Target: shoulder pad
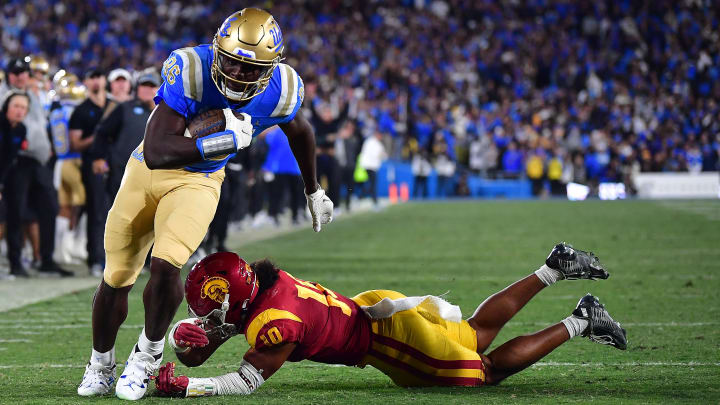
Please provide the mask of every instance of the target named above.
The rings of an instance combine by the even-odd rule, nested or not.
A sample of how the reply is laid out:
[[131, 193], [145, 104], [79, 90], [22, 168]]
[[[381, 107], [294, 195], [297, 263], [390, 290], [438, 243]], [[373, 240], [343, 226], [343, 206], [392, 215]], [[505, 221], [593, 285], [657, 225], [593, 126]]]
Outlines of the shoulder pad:
[[304, 96], [304, 87], [301, 78], [293, 68], [286, 64], [279, 63], [274, 74], [280, 76], [281, 89], [280, 96], [276, 105], [270, 116], [273, 117], [279, 117], [291, 115], [302, 103]]
[[[185, 97], [196, 101], [201, 101], [203, 96], [203, 70], [202, 61], [195, 49], [190, 47], [175, 50], [166, 61], [163, 67], [163, 76], [168, 84], [172, 85], [181, 79], [183, 91]], [[179, 66], [175, 69], [173, 66]]]
[[304, 323], [297, 315], [288, 311], [271, 308], [262, 312], [253, 318], [248, 325], [245, 334], [249, 345], [252, 347], [265, 342], [258, 342], [258, 340], [267, 330], [271, 323], [278, 323], [275, 321], [282, 321], [284, 320], [296, 322], [298, 325]]

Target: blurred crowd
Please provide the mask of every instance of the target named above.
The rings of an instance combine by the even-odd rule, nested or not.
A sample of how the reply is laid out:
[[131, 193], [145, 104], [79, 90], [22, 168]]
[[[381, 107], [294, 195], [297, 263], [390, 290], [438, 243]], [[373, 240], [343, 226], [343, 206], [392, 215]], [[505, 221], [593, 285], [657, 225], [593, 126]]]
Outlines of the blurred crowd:
[[[718, 170], [720, 147], [720, 7], [712, 0], [523, 0], [398, 0], [358, 2], [347, 0], [295, 0], [259, 3], [276, 17], [284, 32], [286, 62], [296, 68], [307, 86], [303, 112], [315, 127], [318, 146], [318, 172], [333, 201], [348, 209], [353, 192], [377, 199], [375, 183], [380, 166], [387, 159], [411, 163], [417, 197], [425, 194], [428, 177], [437, 175], [439, 195], [466, 195], [464, 181], [470, 174], [490, 178], [531, 179], [535, 195], [564, 194], [564, 185], [574, 181], [595, 188], [600, 182], [621, 182], [632, 193], [637, 172], [694, 172]], [[88, 266], [99, 269], [103, 259], [97, 233], [121, 177], [121, 160], [136, 139], [116, 136], [124, 130], [129, 134], [147, 112], [138, 78], [154, 74], [144, 68], [158, 68], [172, 49], [210, 42], [221, 21], [233, 11], [221, 0], [34, 0], [9, 0], [0, 5], [0, 64], [4, 67], [3, 92], [29, 91], [25, 140], [3, 142], [3, 152], [17, 154], [15, 169], [32, 175], [9, 175], [3, 164], [5, 189], [1, 192], [6, 205], [23, 207], [23, 216], [7, 221], [8, 247], [32, 232], [22, 224], [39, 223], [40, 230], [50, 227], [48, 198], [10, 201], [7, 186], [20, 176], [14, 189], [36, 188], [50, 194], [47, 173], [58, 178], [57, 161], [70, 160], [84, 186], [82, 198], [68, 190], [70, 202], [58, 201], [56, 211], [75, 230], [80, 212], [85, 212]], [[293, 220], [301, 221], [302, 200], [295, 166], [285, 164], [288, 148], [271, 132], [228, 165], [228, 209], [225, 223], [261, 213], [276, 222], [283, 205], [290, 206]], [[19, 139], [16, 121], [23, 104], [20, 96], [14, 105], [4, 98], [2, 128], [5, 139]], [[68, 144], [43, 142], [56, 123], [67, 120]], [[33, 259], [50, 272], [62, 270], [38, 247]], [[136, 102], [104, 123], [108, 103], [119, 104]], [[10, 82], [27, 70], [28, 78], [22, 87]], [[87, 102], [72, 124], [72, 110]], [[210, 238], [221, 244], [222, 228]], [[130, 123], [136, 106], [143, 111]], [[145, 82], [149, 91], [156, 78]], [[12, 268], [17, 260], [8, 253]]]

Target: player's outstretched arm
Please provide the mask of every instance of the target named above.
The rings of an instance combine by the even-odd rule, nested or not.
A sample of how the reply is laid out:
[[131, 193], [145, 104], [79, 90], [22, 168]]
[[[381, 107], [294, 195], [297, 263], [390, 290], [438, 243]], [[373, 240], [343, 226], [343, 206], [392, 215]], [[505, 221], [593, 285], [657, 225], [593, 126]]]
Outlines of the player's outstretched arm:
[[144, 158], [149, 169], [173, 169], [180, 168], [199, 161], [203, 159], [196, 145], [196, 140], [184, 137], [186, 122], [183, 116], [167, 105], [164, 101], [160, 101], [150, 116], [146, 127], [144, 143]]
[[316, 148], [314, 130], [303, 114], [299, 113], [289, 122], [279, 125], [287, 137], [292, 151], [298, 163], [305, 186], [305, 193], [309, 195], [315, 192], [318, 187], [316, 175]]
[[251, 394], [282, 366], [296, 347], [296, 343], [285, 343], [266, 350], [258, 351], [251, 348], [245, 355], [239, 369], [235, 372], [216, 377], [206, 378], [194, 378], [174, 375], [174, 363], [168, 363], [160, 369], [158, 375], [155, 380], [157, 389], [163, 394], [174, 396], [191, 397], [221, 395], [244, 395]]
[[334, 206], [332, 201], [326, 196], [324, 191], [318, 185], [316, 175], [316, 149], [314, 132], [311, 125], [302, 114], [296, 114], [294, 118], [288, 123], [279, 125], [288, 138], [289, 143], [300, 169], [305, 186], [305, 193], [313, 222], [313, 229], [318, 233], [321, 229], [322, 225], [332, 222], [333, 210]]

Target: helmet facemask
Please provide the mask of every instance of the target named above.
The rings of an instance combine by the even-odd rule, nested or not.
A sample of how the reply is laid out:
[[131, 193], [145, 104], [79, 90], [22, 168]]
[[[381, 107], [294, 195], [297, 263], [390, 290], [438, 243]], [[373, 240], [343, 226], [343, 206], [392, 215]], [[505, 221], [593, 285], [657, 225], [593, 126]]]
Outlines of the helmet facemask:
[[212, 310], [211, 312], [204, 316], [198, 316], [192, 309], [190, 305], [188, 305], [188, 312], [190, 316], [200, 319], [202, 322], [203, 329], [206, 330], [208, 337], [214, 336], [222, 340], [229, 338], [239, 333], [237, 326], [232, 324], [224, 322], [229, 308], [229, 294], [226, 294], [223, 302], [221, 308]]
[[[272, 60], [268, 61], [258, 60], [251, 57], [251, 53], [245, 50], [239, 48], [235, 50], [237, 56], [219, 47], [216, 38], [213, 42], [213, 61], [211, 69], [211, 75], [214, 82], [219, 91], [227, 98], [234, 101], [244, 101], [252, 98], [265, 91], [269, 83], [275, 68], [281, 60], [280, 55]], [[241, 70], [249, 70], [256, 68], [261, 71], [256, 80], [251, 81], [244, 81], [236, 78], [227, 73], [229, 66], [238, 64], [240, 65]]]

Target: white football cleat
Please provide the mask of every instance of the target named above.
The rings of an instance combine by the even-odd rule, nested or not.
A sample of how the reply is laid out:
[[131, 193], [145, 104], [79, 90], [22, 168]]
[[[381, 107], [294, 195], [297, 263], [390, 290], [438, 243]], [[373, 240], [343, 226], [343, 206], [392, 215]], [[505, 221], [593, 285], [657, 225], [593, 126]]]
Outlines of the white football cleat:
[[150, 377], [156, 373], [162, 361], [162, 357], [156, 360], [152, 355], [142, 352], [135, 352], [133, 348], [133, 352], [127, 361], [125, 368], [116, 385], [115, 393], [118, 398], [128, 400], [137, 400], [142, 398], [147, 391], [150, 381]]
[[78, 387], [77, 391], [79, 396], [96, 396], [108, 394], [116, 380], [116, 369], [115, 365], [109, 366], [105, 366], [98, 364], [94, 364], [88, 363], [85, 370], [81, 384]]

